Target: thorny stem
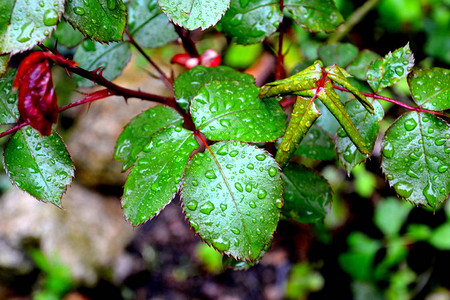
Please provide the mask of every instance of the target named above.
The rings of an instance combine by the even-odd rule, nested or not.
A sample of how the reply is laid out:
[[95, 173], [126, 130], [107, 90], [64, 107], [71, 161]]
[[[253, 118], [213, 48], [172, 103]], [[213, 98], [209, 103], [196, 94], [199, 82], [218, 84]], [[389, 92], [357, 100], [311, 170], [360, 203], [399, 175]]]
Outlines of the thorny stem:
[[380, 0], [368, 0], [353, 13], [344, 24], [340, 25], [333, 35], [331, 35], [327, 41], [328, 44], [335, 43], [339, 42], [355, 25], [359, 23], [362, 19]]
[[[446, 114], [442, 112], [429, 110], [420, 108], [421, 107], [412, 107], [394, 99], [374, 94], [372, 94], [361, 92], [364, 96], [371, 97], [377, 99], [384, 100], [395, 104], [412, 111], [430, 113], [435, 115], [446, 116]], [[348, 92], [350, 91], [345, 88], [341, 87], [334, 85], [333, 84], [333, 88], [343, 91]]]
[[195, 44], [190, 37], [190, 31], [187, 30], [175, 24], [173, 24], [175, 28], [176, 33], [177, 33], [181, 40], [184, 48], [187, 53], [192, 57], [200, 57], [200, 56]]
[[127, 31], [125, 31], [125, 33], [129, 39], [129, 41], [128, 42], [134, 46], [145, 58], [155, 69], [160, 75], [161, 80], [162, 80], [167, 87], [172, 91], [173, 91], [173, 80], [166, 75], [158, 66], [149, 56], [144, 50], [134, 39], [131, 34]]

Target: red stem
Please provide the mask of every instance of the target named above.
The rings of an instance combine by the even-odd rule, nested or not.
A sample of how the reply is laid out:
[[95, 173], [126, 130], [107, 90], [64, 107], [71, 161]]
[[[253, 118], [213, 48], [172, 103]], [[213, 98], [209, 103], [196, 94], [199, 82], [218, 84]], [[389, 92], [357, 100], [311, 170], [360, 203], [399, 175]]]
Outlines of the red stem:
[[184, 48], [186, 52], [187, 53], [192, 57], [200, 57], [200, 56], [195, 44], [190, 37], [190, 32], [183, 28], [175, 24], [173, 24], [175, 28], [176, 33], [177, 33], [181, 40]]
[[[367, 93], [361, 92], [364, 96], [371, 97], [377, 99], [384, 100], [395, 104], [412, 111], [430, 113], [435, 115], [446, 116], [446, 114], [442, 112], [427, 110], [428, 109], [423, 109], [419, 107], [413, 107], [396, 100], [386, 97], [374, 94]], [[350, 91], [345, 88], [341, 87], [334, 85], [333, 84], [333, 88], [343, 91], [348, 92]]]

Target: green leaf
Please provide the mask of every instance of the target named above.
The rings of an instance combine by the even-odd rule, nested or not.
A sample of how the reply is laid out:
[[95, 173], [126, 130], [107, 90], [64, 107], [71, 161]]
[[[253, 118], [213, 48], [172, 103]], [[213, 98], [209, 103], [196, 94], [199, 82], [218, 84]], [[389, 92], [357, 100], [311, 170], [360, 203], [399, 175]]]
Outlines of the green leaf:
[[335, 135], [340, 126], [339, 122], [336, 119], [326, 106], [318, 99], [316, 99], [315, 102], [316, 106], [321, 113], [322, 115], [316, 120], [315, 125], [316, 125], [322, 129], [329, 135]]
[[425, 109], [437, 111], [445, 110], [450, 108], [450, 89], [449, 70], [441, 68], [433, 68], [426, 70], [414, 70], [408, 77], [408, 82], [413, 100], [420, 106]]
[[62, 21], [58, 24], [56, 31], [55, 31], [53, 36], [57, 39], [58, 43], [67, 47], [70, 48], [74, 47], [81, 43], [83, 39], [83, 34], [79, 31], [73, 28], [68, 22]]
[[320, 115], [320, 113], [317, 109], [313, 101], [310, 99], [298, 96], [296, 100], [289, 124], [276, 154], [276, 159], [282, 168], [288, 163], [290, 158], [294, 153], [311, 126]]
[[16, 69], [10, 68], [6, 71], [4, 76], [0, 77], [0, 124], [6, 124], [15, 123], [19, 120], [19, 115], [17, 103], [17, 93], [12, 90], [12, 86], [16, 73]]
[[3, 54], [5, 55], [0, 55], [0, 77], [1, 77], [6, 73], [8, 66], [9, 61], [10, 59], [10, 55], [8, 54]]
[[65, 17], [74, 27], [79, 29], [83, 34], [90, 38], [100, 42], [104, 42], [121, 41], [126, 23], [126, 8], [122, 1], [123, 0], [97, 0], [93, 1], [79, 0], [73, 0], [66, 3]]
[[49, 37], [52, 31], [56, 30], [56, 25], [59, 21], [64, 10], [64, 6], [65, 0], [43, 1], [13, 0], [7, 0], [0, 3], [0, 13], [1, 17], [0, 26], [0, 54], [9, 53], [13, 54], [27, 50], [32, 48]]
[[282, 210], [282, 214], [288, 218], [292, 219], [301, 223], [311, 223], [323, 220], [330, 209], [332, 197], [332, 191], [327, 181], [318, 173], [301, 165], [294, 164], [292, 163], [282, 170], [284, 174], [282, 177], [285, 184], [285, 204]]
[[391, 186], [393, 186], [399, 196], [416, 204], [429, 205], [434, 208], [449, 197], [450, 189], [449, 171], [450, 161], [450, 125], [442, 120], [430, 114], [424, 113], [410, 112], [403, 115], [393, 123], [386, 133], [382, 145], [382, 168]]
[[[360, 134], [363, 138], [370, 152], [372, 152], [378, 133], [379, 127], [379, 123], [382, 119], [384, 115], [384, 110], [380, 103], [372, 98], [369, 98], [374, 108], [375, 113], [370, 113], [356, 100], [351, 100], [345, 104], [345, 108]], [[361, 154], [342, 128], [338, 129], [338, 136], [336, 142], [336, 148], [341, 162], [349, 174], [355, 166], [365, 161], [368, 156]]]
[[201, 27], [202, 30], [206, 29], [216, 24], [221, 18], [229, 7], [230, 3], [230, 0], [158, 0], [159, 4], [164, 13], [167, 15], [172, 22], [185, 28], [191, 30]]
[[361, 153], [366, 154], [370, 154], [370, 151], [366, 144], [366, 143], [353, 123], [349, 115], [341, 101], [340, 102], [339, 97], [336, 93], [330, 81], [328, 81], [323, 88], [319, 90], [317, 96], [321, 101], [330, 111], [333, 114], [349, 137]]
[[361, 51], [358, 56], [354, 59], [350, 65], [346, 68], [348, 72], [360, 80], [366, 81], [366, 76], [369, 65], [373, 63], [371, 62], [381, 57], [376, 53], [371, 51], [366, 49], [366, 50]]
[[[328, 133], [316, 124], [314, 124], [308, 131], [306, 135], [295, 152], [295, 155], [299, 155], [319, 160], [331, 160], [336, 158], [336, 152], [334, 149], [334, 144]], [[321, 118], [319, 117], [317, 121]]]
[[282, 14], [280, 8], [279, 2], [275, 0], [260, 0], [254, 1], [244, 0], [232, 0], [230, 8], [222, 19], [219, 24], [220, 30], [228, 36], [232, 37], [234, 41], [240, 44], [250, 44], [260, 42], [262, 41], [276, 31], [282, 19]]
[[136, 157], [149, 142], [153, 134], [163, 128], [171, 125], [182, 126], [183, 122], [183, 118], [174, 110], [165, 106], [158, 106], [151, 108], [132, 119], [130, 123], [125, 126], [123, 131], [117, 141], [115, 148], [114, 159], [123, 162], [122, 171], [126, 170], [133, 165], [136, 160]]
[[50, 202], [61, 207], [61, 198], [67, 187], [71, 183], [74, 172], [74, 167], [66, 148], [62, 140], [58, 134], [54, 132], [49, 136], [40, 136], [38, 131], [28, 126], [18, 130], [14, 136], [10, 138], [4, 152], [4, 164], [11, 181], [18, 187], [38, 199], [46, 202]]
[[299, 25], [312, 32], [317, 32], [321, 31], [330, 32], [335, 30], [344, 20], [337, 8], [332, 0], [287, 0], [283, 2], [285, 7], [284, 12], [290, 17]]
[[389, 237], [398, 234], [402, 226], [406, 220], [410, 211], [412, 207], [404, 202], [399, 202], [399, 200], [391, 197], [392, 198], [387, 198], [377, 203], [374, 216], [374, 222], [384, 235]]
[[214, 80], [217, 81], [228, 81], [250, 83], [254, 84], [255, 80], [251, 75], [239, 72], [231, 68], [225, 66], [221, 66], [213, 68], [209, 68], [204, 66], [197, 66], [187, 71], [178, 76], [174, 84], [174, 88], [176, 100], [182, 109], [188, 110], [191, 101], [197, 94], [200, 89], [206, 84]]
[[358, 48], [351, 44], [347, 43], [337, 43], [333, 44], [326, 44], [318, 48], [318, 52], [319, 58], [323, 61], [324, 65], [331, 65], [335, 64], [339, 66], [344, 68], [351, 62], [355, 59], [358, 54]]
[[440, 250], [446, 251], [450, 250], [450, 222], [447, 222], [434, 229], [429, 240], [429, 243], [436, 248]]
[[274, 159], [264, 150], [243, 143], [233, 142], [219, 142], [210, 147], [210, 152], [196, 154], [193, 158], [186, 171], [182, 192], [182, 199], [185, 213], [191, 225], [203, 240], [218, 250], [237, 259], [253, 261], [258, 258], [261, 252], [270, 241], [275, 230], [280, 216], [280, 209], [283, 204], [282, 195], [282, 182], [279, 168]]
[[170, 23], [166, 15], [164, 15], [158, 5], [157, 0], [135, 0], [128, 4], [128, 27], [130, 33], [139, 45], [145, 48], [150, 48], [162, 46], [178, 38], [178, 36], [175, 31], [172, 23]]
[[259, 88], [252, 84], [240, 82], [228, 81], [213, 81], [204, 85], [199, 91], [192, 101], [190, 110], [194, 122], [197, 128], [211, 140], [232, 140], [258, 142], [263, 142], [274, 141], [283, 134], [285, 126], [285, 115], [280, 106], [275, 100], [271, 99], [263, 101], [258, 98]]
[[398, 82], [409, 73], [414, 65], [414, 58], [408, 43], [405, 47], [397, 49], [393, 53], [389, 52], [385, 57], [375, 60], [369, 67], [367, 74], [367, 79], [369, 84], [375, 92], [377, 92], [386, 87], [391, 86]]
[[136, 162], [129, 175], [124, 187], [124, 193], [122, 199], [122, 206], [126, 218], [134, 226], [141, 224], [157, 215], [172, 199], [180, 188], [182, 176], [191, 153], [198, 145], [191, 131], [178, 127], [168, 127], [159, 132], [154, 135], [149, 143], [138, 156]]
[[[131, 55], [129, 44], [121, 42], [108, 45], [90, 41], [91, 40], [85, 40], [77, 50], [74, 56], [74, 60], [78, 62], [80, 67], [92, 71], [103, 66], [104, 69], [102, 74], [107, 80], [112, 80], [119, 76], [130, 59]], [[86, 87], [94, 86], [95, 83], [87, 79], [77, 75], [75, 77], [79, 86]]]

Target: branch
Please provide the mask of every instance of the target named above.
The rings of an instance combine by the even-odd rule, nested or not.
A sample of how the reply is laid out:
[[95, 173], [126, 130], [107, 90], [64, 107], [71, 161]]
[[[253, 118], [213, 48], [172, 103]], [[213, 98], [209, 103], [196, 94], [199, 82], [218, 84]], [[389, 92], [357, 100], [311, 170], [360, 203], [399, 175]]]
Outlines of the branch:
[[[364, 96], [373, 98], [387, 101], [395, 104], [412, 111], [430, 113], [435, 115], [446, 116], [446, 114], [442, 112], [429, 110], [420, 108], [421, 107], [412, 107], [394, 99], [374, 94], [372, 94], [361, 92]], [[343, 91], [347, 92], [351, 92], [345, 88], [334, 85], [333, 84], [333, 88]]]
[[128, 42], [134, 46], [146, 59], [156, 70], [160, 75], [160, 78], [168, 88], [172, 91], [173, 91], [173, 80], [168, 77], [158, 66], [147, 54], [141, 46], [135, 41], [130, 33], [126, 30], [125, 33], [128, 36], [129, 40]]
[[179, 26], [175, 24], [173, 24], [175, 28], [176, 33], [177, 33], [181, 40], [184, 48], [186, 52], [187, 53], [192, 57], [200, 57], [200, 56], [195, 44], [190, 37], [190, 32]]
[[368, 0], [361, 6], [356, 10], [354, 12], [347, 20], [344, 24], [340, 25], [336, 31], [331, 35], [327, 41], [328, 44], [335, 43], [339, 42], [355, 25], [359, 23], [362, 19], [380, 0]]

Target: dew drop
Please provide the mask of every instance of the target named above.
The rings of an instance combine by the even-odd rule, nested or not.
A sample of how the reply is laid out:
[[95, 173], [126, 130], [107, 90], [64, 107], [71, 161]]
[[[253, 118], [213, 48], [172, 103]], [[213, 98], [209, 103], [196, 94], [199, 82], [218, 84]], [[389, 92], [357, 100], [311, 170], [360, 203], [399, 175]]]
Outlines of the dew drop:
[[59, 17], [57, 11], [53, 9], [49, 9], [45, 11], [44, 16], [44, 20], [43, 18], [44, 25], [48, 26], [52, 26], [57, 24]]
[[408, 156], [413, 160], [418, 160], [419, 159], [419, 155], [418, 157], [415, 153], [412, 153]]
[[435, 140], [435, 144], [438, 146], [439, 146], [443, 145], [446, 141], [446, 139], [444, 138], [439, 138]]
[[260, 161], [264, 161], [266, 159], [266, 155], [262, 154], [259, 154], [255, 156], [256, 159]]
[[276, 199], [275, 202], [275, 206], [280, 209], [282, 208], [284, 203], [282, 199]]
[[159, 191], [161, 189], [160, 185], [156, 182], [152, 184], [151, 189], [154, 191]]
[[212, 170], [208, 170], [207, 172], [206, 170], [205, 176], [206, 178], [211, 179], [216, 179], [217, 177], [214, 171]]
[[190, 224], [192, 228], [196, 231], [198, 231], [199, 227], [199, 225], [194, 221], [190, 220]]
[[258, 227], [256, 230], [257, 235], [260, 235], [261, 233], [261, 231]]
[[80, 15], [84, 15], [85, 13], [85, 12], [84, 8], [80, 7], [75, 7], [73, 10], [75, 14]]
[[239, 192], [243, 192], [243, 188], [241, 184], [238, 182], [235, 183], [235, 187]]
[[251, 163], [250, 162], [247, 166], [248, 169], [253, 170], [254, 169], [254, 165]]
[[223, 212], [227, 209], [227, 204], [223, 203], [222, 204], [221, 202], [220, 207]]
[[116, 0], [107, 0], [107, 5], [108, 9], [113, 10], [116, 8]]
[[405, 198], [409, 197], [412, 194], [413, 190], [413, 185], [408, 182], [396, 182], [398, 183], [394, 184], [394, 187], [397, 193], [401, 196]]
[[192, 211], [196, 210], [198, 206], [198, 202], [195, 200], [193, 200], [189, 202], [186, 206], [186, 207]]
[[33, 23], [27, 23], [22, 26], [20, 34], [17, 39], [20, 42], [25, 42], [29, 41], [34, 30], [34, 27]]
[[407, 175], [409, 175], [411, 177], [419, 179], [420, 178], [414, 171], [410, 170], [407, 171]]
[[423, 194], [427, 200], [430, 205], [431, 203], [432, 207], [437, 201], [437, 199], [434, 191], [431, 182], [428, 182], [428, 183], [424, 190], [423, 189]]
[[206, 203], [201, 206], [200, 211], [201, 212], [207, 215], [211, 215], [210, 214], [215, 208], [214, 204], [211, 201], [207, 201]]
[[237, 228], [231, 228], [231, 232], [237, 235], [240, 234], [240, 230]]
[[245, 189], [247, 192], [251, 192], [252, 190], [252, 185], [251, 184], [247, 184], [245, 188]]
[[394, 176], [391, 174], [389, 174], [386, 176], [388, 180], [390, 180], [394, 179]]
[[383, 145], [382, 152], [383, 156], [385, 156], [387, 158], [391, 158], [394, 154], [394, 149], [391, 143], [389, 142], [385, 142]]
[[219, 155], [224, 155], [228, 154], [229, 150], [229, 149], [227, 144], [224, 145], [223, 144], [217, 152]]
[[446, 165], [440, 165], [438, 168], [438, 172], [443, 173], [447, 171], [448, 170], [448, 166]]
[[239, 151], [235, 150], [233, 150], [228, 154], [232, 157], [236, 157], [238, 155]]
[[270, 177], [274, 177], [277, 173], [277, 168], [276, 168], [272, 166], [272, 167], [269, 168], [268, 172]]
[[194, 186], [198, 186], [198, 184], [199, 184], [197, 180], [192, 180], [192, 185]]
[[349, 163], [353, 163], [352, 162], [354, 159], [354, 153], [352, 151], [352, 145], [348, 145], [346, 149], [343, 154], [344, 160]]
[[263, 199], [265, 198], [267, 194], [266, 190], [262, 189], [261, 188], [258, 192], [257, 196], [259, 199]]
[[220, 125], [226, 128], [229, 128], [231, 125], [231, 123], [229, 119], [221, 119], [219, 122]]
[[230, 242], [225, 240], [222, 238], [218, 238], [213, 240], [213, 244], [216, 249], [220, 251], [225, 251], [229, 250], [230, 246]]
[[256, 208], [256, 203], [254, 201], [250, 201], [249, 204], [250, 207], [252, 208]]
[[395, 72], [398, 76], [402, 76], [404, 74], [404, 70], [403, 67], [402, 67], [399, 66], [395, 68]]
[[409, 131], [411, 131], [415, 129], [417, 125], [417, 123], [414, 119], [410, 118], [411, 119], [406, 120], [404, 124], [405, 129]]

